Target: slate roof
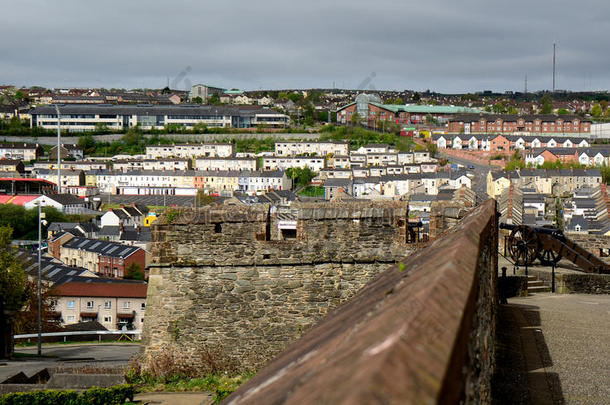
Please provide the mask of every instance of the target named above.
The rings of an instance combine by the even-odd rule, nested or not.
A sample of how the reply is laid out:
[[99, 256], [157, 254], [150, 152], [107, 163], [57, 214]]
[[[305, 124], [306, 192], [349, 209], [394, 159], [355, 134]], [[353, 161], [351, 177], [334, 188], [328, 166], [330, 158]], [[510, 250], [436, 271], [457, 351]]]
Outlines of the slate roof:
[[99, 230], [98, 235], [100, 237], [104, 237], [108, 236], [112, 237], [113, 236], [117, 236], [117, 238], [120, 234], [120, 226], [112, 226], [108, 225], [103, 227]]
[[327, 179], [324, 183], [324, 187], [341, 187], [348, 188], [352, 186], [352, 180], [348, 179], [336, 178], [338, 179], [332, 178], [331, 179]]
[[46, 197], [51, 199], [64, 206], [70, 206], [79, 205], [84, 206], [86, 201], [74, 195], [70, 194], [47, 194]]
[[79, 249], [97, 253], [103, 256], [110, 257], [127, 258], [137, 251], [142, 249], [137, 247], [129, 246], [117, 243], [99, 240], [75, 237], [62, 246], [65, 248]]
[[[68, 266], [47, 254], [41, 255], [41, 273], [42, 279], [50, 282], [54, 285], [58, 285], [62, 283], [77, 277], [84, 279], [96, 278], [98, 277], [83, 277], [84, 274], [91, 274], [88, 270], [84, 268], [74, 267]], [[38, 260], [37, 253], [23, 249], [19, 249], [16, 254], [17, 259], [20, 261], [26, 273], [32, 277], [38, 278]]]
[[146, 228], [147, 229], [140, 229], [139, 231], [136, 229], [125, 229], [120, 236], [120, 240], [125, 241], [151, 242], [151, 233], [150, 229]]

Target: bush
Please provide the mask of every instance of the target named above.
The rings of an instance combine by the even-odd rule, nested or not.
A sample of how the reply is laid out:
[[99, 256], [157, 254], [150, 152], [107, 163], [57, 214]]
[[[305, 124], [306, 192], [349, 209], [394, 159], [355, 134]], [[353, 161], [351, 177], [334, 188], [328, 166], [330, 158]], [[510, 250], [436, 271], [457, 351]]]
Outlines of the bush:
[[50, 390], [20, 393], [12, 393], [0, 397], [0, 405], [107, 405], [118, 405], [123, 404], [127, 401], [133, 401], [134, 391], [132, 385], [119, 385], [108, 388], [102, 388], [94, 387], [79, 394], [78, 392], [70, 390], [65, 391], [55, 390]]

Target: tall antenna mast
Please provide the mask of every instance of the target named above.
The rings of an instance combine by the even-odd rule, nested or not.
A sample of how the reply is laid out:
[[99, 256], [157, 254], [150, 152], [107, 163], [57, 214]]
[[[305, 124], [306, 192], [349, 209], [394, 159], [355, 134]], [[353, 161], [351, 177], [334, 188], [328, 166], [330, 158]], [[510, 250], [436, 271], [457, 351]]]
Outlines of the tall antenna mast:
[[527, 74], [525, 74], [524, 89], [524, 94], [527, 95]]
[[552, 91], [555, 92], [555, 84], [556, 66], [556, 45], [554, 42], [553, 47], [553, 66], [552, 85]]

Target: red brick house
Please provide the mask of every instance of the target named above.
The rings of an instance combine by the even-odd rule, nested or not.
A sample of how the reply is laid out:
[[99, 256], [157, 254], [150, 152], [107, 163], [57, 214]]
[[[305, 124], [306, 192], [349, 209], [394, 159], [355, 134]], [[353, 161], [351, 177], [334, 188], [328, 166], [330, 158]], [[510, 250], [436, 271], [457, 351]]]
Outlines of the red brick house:
[[508, 134], [516, 132], [543, 133], [590, 133], [591, 125], [591, 121], [576, 115], [546, 115], [542, 114], [534, 115], [489, 114], [488, 114], [464, 114], [449, 118], [448, 129], [449, 133], [503, 133]]
[[136, 263], [144, 273], [148, 260], [148, 253], [144, 250], [138, 247], [125, 245], [117, 243], [93, 239], [74, 237], [61, 245], [60, 250], [60, 260], [69, 266], [80, 267], [84, 267], [102, 277], [117, 278], [124, 278], [126, 273], [125, 271], [132, 263]]
[[509, 152], [513, 149], [511, 141], [502, 135], [495, 136], [490, 142], [490, 152], [495, 153], [504, 153]]

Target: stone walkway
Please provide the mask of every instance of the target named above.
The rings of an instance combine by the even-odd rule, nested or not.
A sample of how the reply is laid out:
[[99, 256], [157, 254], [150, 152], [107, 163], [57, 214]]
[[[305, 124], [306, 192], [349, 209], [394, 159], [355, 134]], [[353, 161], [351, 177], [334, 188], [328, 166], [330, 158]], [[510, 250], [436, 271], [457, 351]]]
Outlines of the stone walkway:
[[[503, 306], [500, 313], [499, 344], [498, 361], [502, 369], [495, 380], [497, 403], [572, 404], [610, 404], [610, 295], [555, 294], [542, 293], [531, 296], [511, 298], [508, 305]], [[526, 380], [528, 388], [527, 392], [521, 388]], [[519, 333], [510, 333], [511, 329]]]
[[211, 393], [203, 392], [155, 392], [151, 393], [143, 393], [135, 395], [134, 400], [141, 404], [178, 405], [208, 405], [213, 403], [213, 396]]

